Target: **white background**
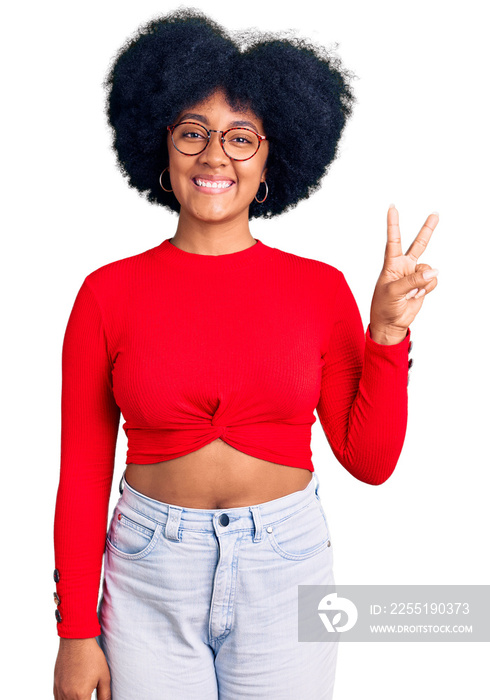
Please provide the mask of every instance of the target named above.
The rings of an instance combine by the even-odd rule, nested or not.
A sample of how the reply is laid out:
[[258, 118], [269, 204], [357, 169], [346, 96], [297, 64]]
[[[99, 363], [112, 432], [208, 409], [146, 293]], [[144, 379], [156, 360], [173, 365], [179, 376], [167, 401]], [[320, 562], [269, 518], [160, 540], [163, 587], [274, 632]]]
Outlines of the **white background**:
[[[488, 584], [488, 395], [488, 193], [489, 135], [487, 30], [476, 0], [459, 3], [413, 0], [408, 5], [380, 0], [287, 4], [214, 1], [193, 3], [230, 29], [289, 30], [332, 48], [359, 78], [352, 83], [358, 100], [322, 190], [288, 214], [271, 221], [252, 221], [252, 234], [266, 244], [332, 264], [344, 272], [367, 327], [373, 290], [383, 262], [388, 204], [394, 202], [399, 210], [403, 249], [407, 249], [429, 213], [439, 211], [441, 219], [421, 260], [440, 270], [438, 288], [427, 297], [411, 328], [413, 342], [408, 425], [404, 448], [393, 476], [378, 488], [358, 482], [334, 459], [318, 420], [313, 427], [313, 458], [332, 535], [336, 581], [340, 584]], [[58, 642], [54, 619], [52, 527], [59, 466], [61, 368], [61, 345], [68, 316], [84, 276], [101, 265], [148, 249], [174, 234], [177, 218], [129, 189], [116, 167], [103, 111], [104, 94], [101, 83], [113, 55], [139, 25], [178, 6], [164, 2], [89, 2], [76, 4], [56, 2], [19, 3], [4, 16], [2, 36], [2, 203], [3, 397], [3, 468], [2, 521], [8, 532], [3, 578], [2, 628], [9, 661], [2, 679], [2, 698], [50, 698]], [[488, 643], [377, 643], [344, 643], [339, 650], [335, 700], [370, 698], [381, 700], [482, 698], [488, 690]], [[121, 427], [118, 443], [113, 498], [124, 466], [127, 444]]]

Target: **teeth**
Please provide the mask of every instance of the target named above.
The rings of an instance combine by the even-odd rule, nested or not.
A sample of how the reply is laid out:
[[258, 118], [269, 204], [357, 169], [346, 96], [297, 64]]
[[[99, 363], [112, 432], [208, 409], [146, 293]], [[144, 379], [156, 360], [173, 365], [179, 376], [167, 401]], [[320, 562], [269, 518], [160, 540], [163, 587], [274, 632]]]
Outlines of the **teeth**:
[[195, 179], [196, 184], [201, 187], [204, 187], [222, 189], [230, 187], [233, 183], [229, 181], [210, 181]]

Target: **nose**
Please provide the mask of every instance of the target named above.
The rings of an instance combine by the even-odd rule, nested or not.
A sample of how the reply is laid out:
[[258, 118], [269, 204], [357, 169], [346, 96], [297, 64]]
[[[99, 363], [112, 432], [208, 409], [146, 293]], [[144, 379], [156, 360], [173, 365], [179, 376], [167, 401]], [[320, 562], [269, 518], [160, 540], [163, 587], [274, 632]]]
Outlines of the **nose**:
[[207, 147], [200, 155], [200, 161], [207, 164], [212, 167], [216, 167], [223, 164], [227, 164], [230, 160], [223, 150], [221, 143], [221, 133], [211, 132], [211, 137]]

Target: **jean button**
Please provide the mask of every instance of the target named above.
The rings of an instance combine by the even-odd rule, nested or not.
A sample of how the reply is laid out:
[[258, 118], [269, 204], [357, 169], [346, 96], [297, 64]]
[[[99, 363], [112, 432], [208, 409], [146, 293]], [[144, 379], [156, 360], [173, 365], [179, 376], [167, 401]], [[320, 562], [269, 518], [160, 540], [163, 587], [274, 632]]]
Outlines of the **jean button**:
[[227, 526], [229, 523], [229, 516], [226, 514], [222, 514], [219, 519], [220, 524], [223, 526]]

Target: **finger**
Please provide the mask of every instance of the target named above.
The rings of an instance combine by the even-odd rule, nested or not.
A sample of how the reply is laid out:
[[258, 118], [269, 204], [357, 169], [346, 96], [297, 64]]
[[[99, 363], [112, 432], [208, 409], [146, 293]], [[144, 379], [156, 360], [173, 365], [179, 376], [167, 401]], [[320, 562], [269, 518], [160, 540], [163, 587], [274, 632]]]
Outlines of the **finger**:
[[414, 260], [418, 260], [420, 256], [426, 249], [433, 232], [439, 221], [439, 217], [437, 213], [432, 213], [427, 218], [421, 229], [407, 251], [406, 256], [410, 257]]
[[385, 250], [385, 263], [389, 258], [393, 258], [402, 255], [401, 236], [399, 225], [399, 219], [398, 212], [393, 204], [388, 210], [387, 221], [387, 242]]
[[423, 296], [427, 296], [430, 292], [434, 290], [437, 285], [437, 279], [433, 280], [431, 280], [425, 287], [419, 290], [418, 291], [414, 296], [414, 298], [419, 298]]
[[416, 288], [409, 291], [405, 296], [406, 299], [408, 300], [414, 297], [415, 297], [416, 294], [418, 294], [419, 290], [420, 289]]

